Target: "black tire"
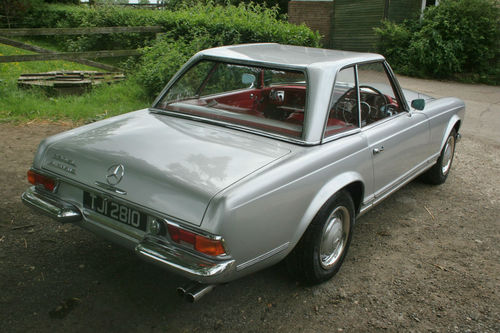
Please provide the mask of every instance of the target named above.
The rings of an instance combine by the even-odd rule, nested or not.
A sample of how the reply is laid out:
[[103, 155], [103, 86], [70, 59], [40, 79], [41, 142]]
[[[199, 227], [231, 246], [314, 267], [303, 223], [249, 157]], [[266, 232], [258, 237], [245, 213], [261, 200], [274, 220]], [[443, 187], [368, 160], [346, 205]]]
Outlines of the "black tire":
[[333, 277], [338, 271], [347, 253], [351, 240], [352, 234], [352, 230], [355, 220], [355, 214], [354, 203], [350, 194], [346, 191], [340, 191], [327, 201], [315, 217], [294, 249], [289, 255], [286, 260], [287, 266], [290, 272], [303, 283], [313, 285], [326, 281]]
[[446, 180], [450, 172], [453, 160], [455, 149], [457, 134], [454, 128], [450, 133], [447, 139], [439, 157], [435, 165], [428, 170], [423, 174], [421, 179], [425, 182], [429, 184], [438, 185], [443, 184]]

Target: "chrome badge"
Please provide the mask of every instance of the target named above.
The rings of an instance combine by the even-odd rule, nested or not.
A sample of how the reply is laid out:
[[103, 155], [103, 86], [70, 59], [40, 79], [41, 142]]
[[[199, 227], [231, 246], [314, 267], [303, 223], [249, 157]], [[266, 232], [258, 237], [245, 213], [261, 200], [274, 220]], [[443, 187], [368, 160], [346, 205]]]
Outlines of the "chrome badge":
[[53, 154], [52, 159], [47, 163], [48, 165], [59, 169], [64, 171], [75, 175], [76, 173], [76, 163], [72, 160], [68, 158], [61, 154]]
[[122, 179], [124, 175], [124, 166], [121, 164], [115, 164], [117, 165], [112, 165], [107, 171], [106, 180], [108, 184], [113, 186], [118, 184]]

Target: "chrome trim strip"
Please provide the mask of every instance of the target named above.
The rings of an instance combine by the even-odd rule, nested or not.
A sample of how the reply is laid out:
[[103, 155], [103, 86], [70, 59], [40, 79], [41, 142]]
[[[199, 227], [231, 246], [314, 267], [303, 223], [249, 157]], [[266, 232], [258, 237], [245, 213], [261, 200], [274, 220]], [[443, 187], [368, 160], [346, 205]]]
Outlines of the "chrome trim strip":
[[407, 172], [391, 183], [387, 185], [375, 193], [375, 202], [377, 202], [380, 197], [387, 197], [386, 193], [393, 193], [394, 189], [398, 189], [406, 183], [408, 179], [413, 179], [419, 174], [433, 165], [439, 155], [439, 154], [432, 156]]
[[385, 59], [383, 63], [386, 71], [389, 75], [391, 79], [390, 82], [397, 95], [398, 102], [402, 104], [402, 109], [407, 112], [411, 113], [411, 110], [408, 105], [406, 98], [397, 78], [389, 64]]
[[287, 242], [272, 250], [257, 257], [245, 262], [238, 265], [237, 264], [236, 270], [239, 271], [255, 264], [269, 258], [274, 255], [279, 253], [288, 248], [289, 244], [289, 242]]
[[136, 254], [143, 259], [157, 264], [166, 269], [168, 269], [192, 279], [199, 281], [207, 280], [214, 277], [221, 278], [234, 267], [235, 259], [220, 261], [213, 261], [202, 257], [198, 257], [179, 248], [172, 247], [167, 244], [160, 244], [149, 238], [146, 238], [138, 244], [135, 249]]
[[183, 225], [173, 222], [168, 219], [163, 219], [166, 223], [178, 228], [186, 230], [196, 234], [212, 240], [219, 241], [223, 241], [222, 236], [207, 233], [195, 228], [190, 227], [185, 225]]
[[85, 219], [84, 224], [92, 223], [101, 228], [103, 228], [112, 233], [120, 236], [121, 237], [127, 237], [127, 239], [137, 242], [145, 236], [146, 232], [142, 230], [131, 227], [121, 222], [119, 222], [108, 217], [86, 208], [83, 208], [82, 213]]
[[75, 206], [50, 195], [37, 191], [35, 186], [32, 186], [25, 191], [21, 196], [23, 203], [38, 210], [62, 223], [67, 223], [80, 221], [82, 218], [81, 212]]
[[421, 174], [430, 168], [436, 161], [439, 154], [432, 156], [425, 161], [420, 164], [416, 167], [412, 169], [402, 176], [396, 181], [385, 187], [376, 193], [370, 201], [366, 201], [362, 206], [358, 215], [360, 217], [372, 208], [389, 196], [416, 178]]
[[126, 195], [127, 193], [127, 192], [121, 189], [114, 187], [116, 186], [109, 185], [105, 183], [99, 181], [95, 181], [95, 185], [96, 185], [109, 191], [122, 195]]
[[322, 144], [327, 143], [333, 141], [335, 141], [341, 138], [353, 135], [361, 132], [361, 128], [357, 127], [356, 128], [336, 134], [326, 137], [325, 138], [323, 134], [323, 139]]

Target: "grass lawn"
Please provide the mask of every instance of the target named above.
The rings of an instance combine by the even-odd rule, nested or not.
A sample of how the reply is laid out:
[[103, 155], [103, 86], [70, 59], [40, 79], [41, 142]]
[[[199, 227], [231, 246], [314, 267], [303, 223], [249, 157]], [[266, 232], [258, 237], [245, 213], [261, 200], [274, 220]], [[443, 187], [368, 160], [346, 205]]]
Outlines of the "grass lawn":
[[[141, 86], [134, 80], [130, 79], [120, 83], [111, 85], [104, 85], [96, 87], [90, 92], [79, 96], [68, 96], [50, 97], [39, 89], [18, 89], [17, 80], [20, 74], [43, 72], [59, 70], [102, 70], [72, 62], [64, 61], [38, 61], [34, 62], [0, 63], [0, 122], [24, 122], [37, 119], [56, 121], [63, 121], [86, 122], [128, 112], [149, 106], [150, 102], [146, 96]], [[0, 55], [32, 54], [34, 53], [2, 44], [0, 44]]]

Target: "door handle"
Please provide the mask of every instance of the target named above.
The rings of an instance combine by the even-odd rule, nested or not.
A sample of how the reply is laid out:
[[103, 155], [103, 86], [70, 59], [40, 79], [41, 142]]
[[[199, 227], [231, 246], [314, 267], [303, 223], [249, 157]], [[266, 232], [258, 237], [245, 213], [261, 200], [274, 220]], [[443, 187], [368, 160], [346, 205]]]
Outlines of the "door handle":
[[384, 151], [384, 147], [382, 146], [378, 148], [374, 148], [373, 150], [373, 154], [377, 154], [383, 151]]

